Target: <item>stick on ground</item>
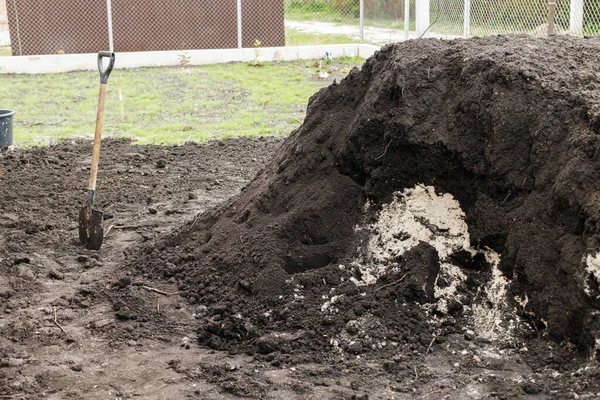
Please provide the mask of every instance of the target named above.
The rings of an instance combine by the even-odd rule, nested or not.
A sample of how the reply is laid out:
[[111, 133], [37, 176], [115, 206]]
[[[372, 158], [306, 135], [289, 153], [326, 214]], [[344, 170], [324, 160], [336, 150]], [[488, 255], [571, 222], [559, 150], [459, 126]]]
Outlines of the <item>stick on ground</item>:
[[135, 229], [147, 227], [154, 227], [158, 226], [157, 223], [153, 222], [153, 223], [142, 224], [136, 225], [112, 225], [113, 229]]
[[376, 158], [374, 159], [377, 160], [381, 158], [385, 155], [388, 149], [388, 148], [391, 144], [393, 139], [391, 139], [385, 148], [382, 154]]
[[378, 291], [386, 287], [388, 287], [394, 285], [403, 281], [404, 279], [409, 273], [406, 273], [399, 279], [398, 280], [388, 284], [382, 286], [376, 289], [375, 291]]
[[161, 294], [165, 296], [170, 296], [178, 294], [178, 292], [172, 293], [167, 292], [154, 288], [146, 286], [142, 286], [145, 290], [150, 291]]
[[107, 230], [104, 234], [104, 238], [106, 238], [114, 226], [115, 225], [110, 225]]
[[54, 313], [54, 319], [53, 321], [56, 326], [65, 334], [67, 334], [65, 330], [63, 328], [58, 322], [57, 319], [57, 315], [56, 308], [53, 309]]
[[436, 336], [434, 335], [426, 351], [426, 355], [427, 354], [430, 352], [431, 348], [434, 343], [436, 339]]

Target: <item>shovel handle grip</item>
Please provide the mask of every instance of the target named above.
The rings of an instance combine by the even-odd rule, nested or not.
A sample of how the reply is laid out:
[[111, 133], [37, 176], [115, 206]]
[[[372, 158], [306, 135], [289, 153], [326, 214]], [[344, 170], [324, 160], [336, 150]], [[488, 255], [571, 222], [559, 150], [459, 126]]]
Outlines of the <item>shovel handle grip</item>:
[[[114, 65], [115, 59], [115, 52], [107, 52], [103, 51], [98, 53], [98, 58], [97, 60], [98, 64], [98, 68], [100, 75], [102, 84], [107, 84], [109, 76], [112, 71]], [[108, 66], [104, 70], [103, 65], [103, 58], [109, 58]]]

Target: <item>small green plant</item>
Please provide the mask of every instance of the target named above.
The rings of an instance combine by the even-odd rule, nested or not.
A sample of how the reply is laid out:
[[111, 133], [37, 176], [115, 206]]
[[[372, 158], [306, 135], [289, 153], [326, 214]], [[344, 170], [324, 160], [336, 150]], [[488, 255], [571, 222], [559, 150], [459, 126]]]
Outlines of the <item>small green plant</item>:
[[259, 50], [261, 46], [261, 41], [257, 39], [256, 39], [253, 44], [254, 48], [254, 58], [253, 65], [255, 66], [259, 66], [260, 64], [258, 61], [260, 54]]
[[183, 54], [179, 55], [179, 60], [178, 65], [183, 68], [187, 67], [190, 65], [191, 57], [186, 54], [188, 53], [181, 53]]

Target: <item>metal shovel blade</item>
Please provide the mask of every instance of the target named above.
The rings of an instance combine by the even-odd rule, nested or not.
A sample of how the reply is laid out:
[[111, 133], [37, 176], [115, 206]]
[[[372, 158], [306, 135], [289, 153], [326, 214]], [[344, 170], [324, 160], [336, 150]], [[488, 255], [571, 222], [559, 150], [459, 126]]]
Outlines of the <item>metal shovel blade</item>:
[[104, 224], [103, 213], [93, 208], [89, 201], [86, 206], [82, 207], [79, 214], [79, 236], [81, 243], [85, 245], [88, 250], [99, 250], [102, 245], [104, 234]]

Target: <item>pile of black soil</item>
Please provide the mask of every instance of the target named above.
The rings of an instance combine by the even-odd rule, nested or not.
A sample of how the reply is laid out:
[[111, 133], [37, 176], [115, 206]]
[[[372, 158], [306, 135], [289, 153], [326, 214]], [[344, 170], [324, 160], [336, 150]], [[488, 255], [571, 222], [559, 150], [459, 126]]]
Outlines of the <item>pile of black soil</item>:
[[[424, 242], [404, 254], [393, 269], [368, 286], [355, 284], [362, 278], [352, 264], [365, 240], [354, 228], [373, 217], [396, 193], [420, 184], [435, 187], [436, 192], [452, 194], [464, 211], [473, 249], [489, 248], [501, 255], [500, 270], [510, 282], [507, 308], [517, 307], [512, 298], [520, 299], [519, 310], [535, 335], [575, 344], [585, 351], [592, 349], [597, 328], [598, 293], [594, 257], [600, 250], [600, 74], [600, 39], [505, 37], [490, 37], [451, 41], [417, 40], [386, 46], [340, 82], [319, 91], [310, 99], [305, 122], [286, 139], [274, 158], [238, 196], [180, 228], [175, 234], [130, 251], [127, 257], [138, 272], [175, 280], [197, 313], [199, 341], [216, 349], [262, 353], [273, 359], [273, 353], [312, 357], [311, 350], [331, 349], [356, 355], [400, 346], [422, 352], [448, 334], [460, 330], [463, 307], [470, 301], [450, 303], [443, 322], [433, 325], [426, 306], [436, 301], [433, 287], [441, 264], [434, 247]], [[490, 276], [489, 266], [456, 254], [468, 278], [460, 290], [475, 295], [481, 282]]]

